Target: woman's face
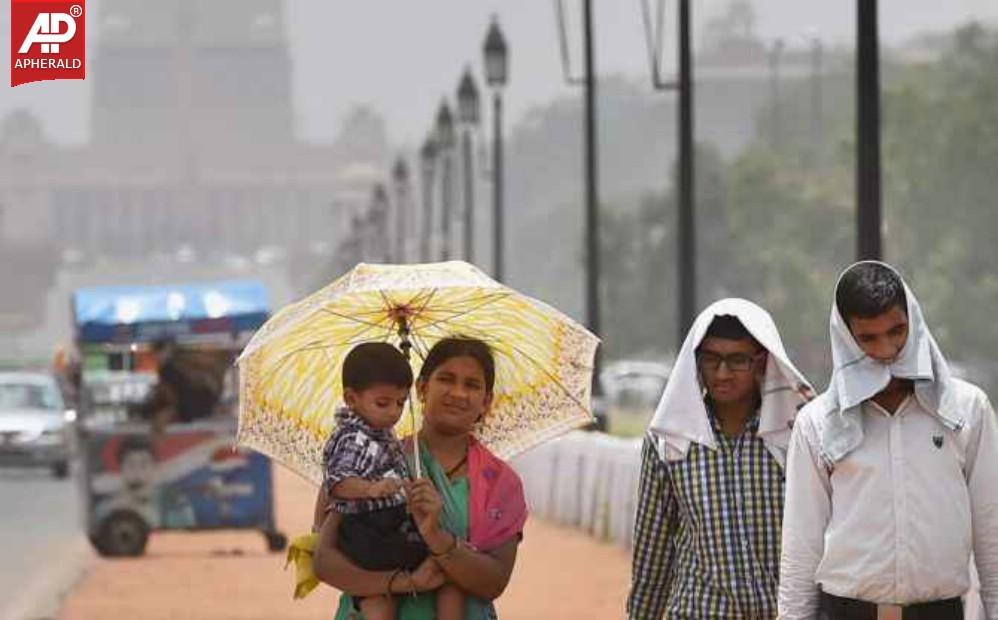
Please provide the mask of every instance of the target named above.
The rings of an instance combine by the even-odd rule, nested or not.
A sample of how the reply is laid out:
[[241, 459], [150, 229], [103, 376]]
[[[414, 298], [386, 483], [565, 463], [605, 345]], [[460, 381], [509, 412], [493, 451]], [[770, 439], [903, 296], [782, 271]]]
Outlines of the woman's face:
[[438, 366], [427, 379], [417, 384], [417, 391], [423, 406], [424, 422], [438, 432], [449, 435], [470, 433], [477, 421], [488, 412], [492, 401], [492, 393], [487, 391], [484, 372], [479, 362], [472, 357], [464, 356], [451, 358]]

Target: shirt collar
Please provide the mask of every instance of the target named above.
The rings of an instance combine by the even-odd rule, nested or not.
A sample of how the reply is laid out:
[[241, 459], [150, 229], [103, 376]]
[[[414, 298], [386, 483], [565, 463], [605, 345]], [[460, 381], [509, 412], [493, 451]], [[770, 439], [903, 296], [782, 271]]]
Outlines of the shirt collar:
[[351, 427], [362, 431], [366, 434], [379, 438], [393, 439], [394, 435], [391, 429], [382, 429], [374, 428], [355, 411], [349, 407], [344, 405], [338, 408], [335, 415], [339, 426], [344, 428]]

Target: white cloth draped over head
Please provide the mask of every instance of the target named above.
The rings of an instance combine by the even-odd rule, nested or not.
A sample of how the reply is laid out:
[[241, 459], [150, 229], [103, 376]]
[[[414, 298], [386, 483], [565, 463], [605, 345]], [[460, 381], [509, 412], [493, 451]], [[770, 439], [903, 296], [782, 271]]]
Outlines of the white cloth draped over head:
[[[908, 338], [898, 357], [891, 364], [883, 364], [866, 355], [856, 342], [839, 311], [833, 295], [830, 323], [830, 332], [833, 372], [828, 390], [815, 402], [822, 414], [819, 418], [821, 456], [830, 464], [837, 463], [863, 441], [863, 419], [861, 413], [861, 404], [883, 390], [893, 377], [913, 380], [915, 396], [923, 407], [939, 418], [943, 424], [953, 430], [963, 427], [964, 420], [956, 410], [951, 371], [925, 322], [919, 303], [903, 278], [897, 274], [903, 283], [907, 302]], [[874, 261], [862, 261], [881, 265], [898, 274], [893, 267]], [[836, 292], [841, 284], [843, 272], [836, 286]]]
[[691, 444], [696, 443], [717, 450], [716, 438], [711, 425], [697, 368], [696, 351], [715, 317], [735, 316], [769, 354], [764, 377], [760, 385], [761, 394], [760, 421], [757, 433], [780, 464], [784, 463], [794, 418], [811, 393], [811, 386], [788, 358], [775, 323], [767, 311], [750, 301], [737, 298], [726, 298], [713, 303], [697, 317], [682, 346], [649, 428], [658, 441], [659, 455], [664, 461], [684, 458]]

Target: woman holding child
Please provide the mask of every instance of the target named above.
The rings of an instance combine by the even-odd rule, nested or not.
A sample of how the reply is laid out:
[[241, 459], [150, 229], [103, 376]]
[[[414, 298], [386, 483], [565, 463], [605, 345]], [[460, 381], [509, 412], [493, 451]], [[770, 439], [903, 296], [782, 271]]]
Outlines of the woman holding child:
[[435, 618], [438, 590], [442, 593], [458, 592], [458, 602], [463, 599], [464, 619], [483, 620], [496, 617], [492, 601], [502, 594], [511, 576], [526, 517], [526, 506], [518, 474], [476, 440], [472, 429], [490, 410], [494, 391], [495, 363], [489, 347], [478, 339], [450, 338], [439, 341], [428, 353], [416, 383], [417, 395], [423, 406], [423, 424], [418, 437], [425, 478], [403, 482], [409, 512], [430, 556], [413, 570], [369, 570], [360, 567], [343, 552], [338, 543], [343, 515], [335, 511], [327, 512], [321, 526], [313, 564], [317, 578], [343, 592], [335, 620], [361, 617], [352, 598], [395, 597], [397, 619], [415, 620]]

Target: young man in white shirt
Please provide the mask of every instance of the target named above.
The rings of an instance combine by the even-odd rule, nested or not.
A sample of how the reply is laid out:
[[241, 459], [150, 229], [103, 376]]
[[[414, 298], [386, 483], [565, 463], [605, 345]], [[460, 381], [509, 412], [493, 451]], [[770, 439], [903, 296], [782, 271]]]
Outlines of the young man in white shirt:
[[989, 400], [979, 388], [953, 377], [922, 316], [918, 302], [895, 269], [878, 262], [860, 262], [847, 269], [837, 283], [830, 324], [834, 369], [828, 390], [804, 408], [797, 419], [788, 452], [786, 499], [783, 525], [779, 603], [780, 618], [832, 620], [895, 618], [906, 620], [962, 620], [962, 596], [970, 588], [969, 563], [973, 552], [981, 583], [981, 595], [989, 620], [998, 619], [998, 427]]

